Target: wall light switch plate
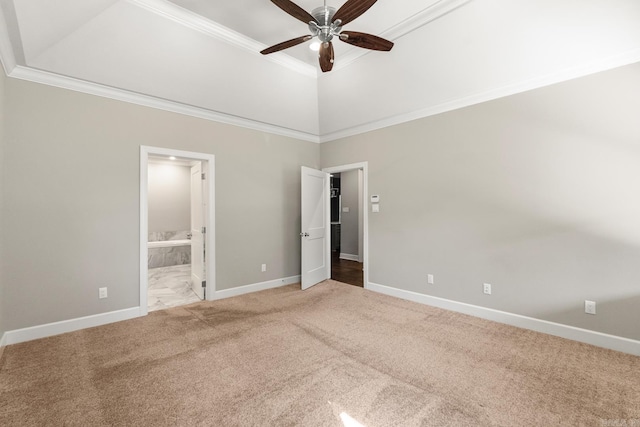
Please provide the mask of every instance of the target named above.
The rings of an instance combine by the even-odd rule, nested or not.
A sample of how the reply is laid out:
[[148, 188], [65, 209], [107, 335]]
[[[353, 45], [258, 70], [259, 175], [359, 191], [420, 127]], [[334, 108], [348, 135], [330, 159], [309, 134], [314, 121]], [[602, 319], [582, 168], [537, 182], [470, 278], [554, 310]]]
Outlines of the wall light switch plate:
[[372, 207], [372, 212], [380, 212], [379, 208], [379, 204], [373, 204]]
[[347, 213], [351, 212], [350, 211], [350, 208], [348, 207], [343, 207], [342, 210], [342, 212]]
[[428, 274], [427, 277], [428, 284], [434, 284], [434, 276], [432, 274]]
[[267, 268], [267, 265], [266, 264], [262, 264], [261, 266], [261, 270], [262, 272], [266, 272]]

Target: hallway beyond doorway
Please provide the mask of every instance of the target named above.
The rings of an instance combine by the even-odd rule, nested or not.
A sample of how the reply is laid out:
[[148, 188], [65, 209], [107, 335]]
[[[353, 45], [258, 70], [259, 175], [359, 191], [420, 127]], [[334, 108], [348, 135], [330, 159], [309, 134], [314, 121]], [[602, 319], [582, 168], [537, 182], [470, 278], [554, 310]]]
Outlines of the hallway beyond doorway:
[[331, 279], [344, 283], [360, 287], [363, 287], [363, 263], [355, 261], [340, 259], [339, 252], [332, 252], [331, 267]]

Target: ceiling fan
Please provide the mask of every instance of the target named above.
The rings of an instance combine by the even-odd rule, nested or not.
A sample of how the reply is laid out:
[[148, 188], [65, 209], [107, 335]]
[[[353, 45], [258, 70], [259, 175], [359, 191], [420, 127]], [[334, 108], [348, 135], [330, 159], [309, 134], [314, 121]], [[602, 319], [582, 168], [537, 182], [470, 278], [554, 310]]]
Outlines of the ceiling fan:
[[324, 5], [313, 10], [310, 14], [290, 0], [271, 0], [274, 4], [293, 17], [307, 24], [311, 34], [303, 36], [280, 43], [265, 49], [260, 52], [265, 55], [286, 49], [308, 41], [317, 36], [320, 41], [319, 56], [320, 69], [324, 72], [332, 71], [334, 60], [334, 51], [332, 43], [334, 36], [347, 43], [366, 49], [382, 51], [390, 51], [394, 43], [380, 37], [365, 33], [342, 30], [342, 26], [356, 19], [370, 8], [378, 0], [349, 0], [337, 10], [332, 7], [328, 7], [325, 0]]

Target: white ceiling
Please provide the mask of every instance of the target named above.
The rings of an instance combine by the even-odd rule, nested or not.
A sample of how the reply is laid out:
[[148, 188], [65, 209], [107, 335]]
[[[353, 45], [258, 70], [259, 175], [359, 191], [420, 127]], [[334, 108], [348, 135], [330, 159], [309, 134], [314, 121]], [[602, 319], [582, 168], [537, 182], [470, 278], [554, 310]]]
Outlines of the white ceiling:
[[[640, 1], [627, 0], [380, 0], [368, 11], [345, 28], [379, 35], [395, 42], [392, 52], [371, 52], [336, 41], [336, 63], [333, 72], [323, 74], [318, 71], [317, 56], [304, 44], [266, 57], [257, 53], [263, 48], [307, 33], [307, 26], [265, 0], [0, 0], [0, 53], [7, 75], [312, 141], [325, 141], [347, 136], [631, 63], [640, 61]], [[295, 2], [309, 12], [323, 3], [319, 0], [299, 0]], [[339, 8], [345, 0], [329, 0], [327, 5]]]

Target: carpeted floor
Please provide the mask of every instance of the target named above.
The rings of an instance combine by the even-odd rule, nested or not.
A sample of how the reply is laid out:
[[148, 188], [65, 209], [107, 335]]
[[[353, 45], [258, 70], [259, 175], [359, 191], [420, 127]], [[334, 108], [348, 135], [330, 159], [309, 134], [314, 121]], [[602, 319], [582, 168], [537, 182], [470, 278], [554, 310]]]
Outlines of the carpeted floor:
[[640, 425], [640, 358], [389, 297], [329, 280], [303, 292], [295, 285], [213, 302], [205, 302], [151, 313], [145, 317], [7, 347], [0, 361], [0, 425], [5, 426], [268, 426], [541, 426], [562, 425], [571, 426]]

